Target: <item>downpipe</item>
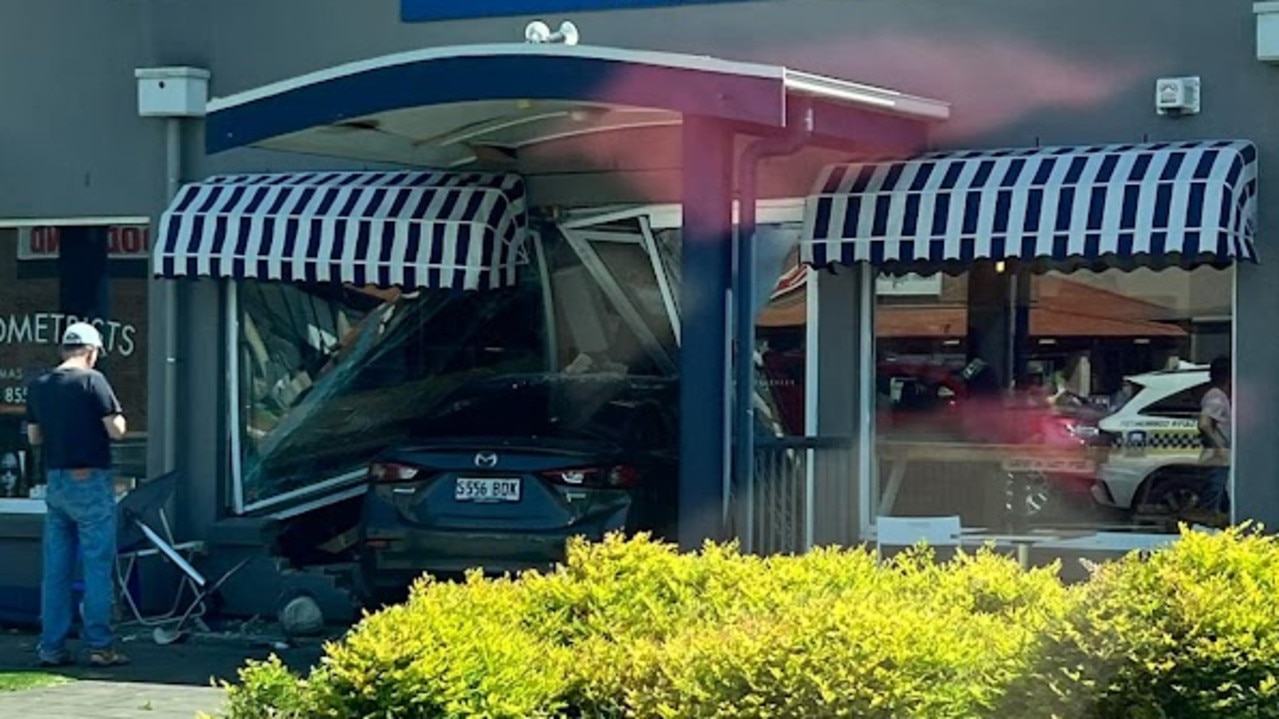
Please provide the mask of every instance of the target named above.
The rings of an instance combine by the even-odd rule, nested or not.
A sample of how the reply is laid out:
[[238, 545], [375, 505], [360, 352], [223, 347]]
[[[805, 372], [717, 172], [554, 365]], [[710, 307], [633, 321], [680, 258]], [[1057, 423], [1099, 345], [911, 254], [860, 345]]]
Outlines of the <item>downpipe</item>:
[[[161, 300], [164, 309], [163, 354], [164, 363], [162, 378], [163, 406], [163, 432], [164, 440], [162, 457], [163, 473], [175, 471], [178, 438], [177, 423], [177, 304], [176, 281], [172, 279], [160, 280]], [[175, 199], [180, 187], [182, 166], [182, 119], [175, 117], [165, 119], [166, 149], [166, 191], [168, 204]]]
[[736, 346], [734, 370], [735, 434], [735, 473], [739, 492], [744, 491], [744, 507], [740, 510], [742, 531], [739, 540], [744, 551], [754, 552], [755, 516], [755, 406], [754, 399], [755, 377], [754, 366], [755, 336], [755, 279], [757, 218], [758, 166], [766, 158], [791, 155], [802, 149], [811, 137], [814, 129], [814, 114], [810, 103], [802, 103], [788, 119], [786, 134], [758, 139], [749, 145], [737, 161], [739, 214], [735, 235], [736, 283], [735, 302]]

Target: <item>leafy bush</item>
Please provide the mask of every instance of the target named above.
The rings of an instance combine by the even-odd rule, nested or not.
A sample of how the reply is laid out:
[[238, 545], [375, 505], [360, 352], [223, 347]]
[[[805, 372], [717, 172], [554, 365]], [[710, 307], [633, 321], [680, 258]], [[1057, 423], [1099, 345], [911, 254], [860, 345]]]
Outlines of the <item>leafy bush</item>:
[[1043, 660], [1026, 683], [1039, 687], [1027, 694], [1040, 709], [1051, 709], [1052, 716], [1115, 718], [1279, 717], [1279, 542], [1247, 526], [1214, 535], [1186, 531], [1174, 546], [1144, 559], [1134, 554], [1099, 569], [1063, 624], [1051, 626]]
[[819, 549], [802, 556], [742, 556], [733, 545], [709, 545], [694, 555], [648, 539], [611, 537], [602, 543], [572, 542], [566, 565], [554, 573], [488, 581], [476, 573], [459, 585], [420, 580], [406, 603], [364, 618], [305, 678], [292, 674], [277, 661], [249, 664], [229, 692], [226, 714], [230, 719], [399, 717], [595, 717], [608, 718], [883, 717], [942, 718], [997, 717], [1279, 717], [1279, 613], [1275, 609], [1279, 577], [1279, 546], [1254, 532], [1235, 531], [1214, 537], [1189, 533], [1174, 547], [1146, 560], [1133, 556], [1103, 567], [1089, 583], [1066, 587], [1054, 566], [1025, 573], [1005, 557], [984, 550], [940, 564], [926, 548], [909, 551], [883, 566], [865, 549]]

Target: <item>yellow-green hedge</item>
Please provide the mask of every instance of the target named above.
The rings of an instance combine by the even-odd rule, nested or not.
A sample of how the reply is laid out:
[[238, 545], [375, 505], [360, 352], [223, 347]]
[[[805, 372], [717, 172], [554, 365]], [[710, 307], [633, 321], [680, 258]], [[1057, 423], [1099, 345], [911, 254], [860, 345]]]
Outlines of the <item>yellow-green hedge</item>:
[[1133, 556], [1103, 567], [1089, 583], [1067, 587], [1057, 577], [1057, 566], [1024, 573], [1010, 560], [986, 551], [938, 564], [927, 550], [911, 551], [882, 567], [867, 550], [820, 550], [798, 557], [756, 558], [716, 544], [690, 555], [644, 538], [572, 543], [567, 565], [553, 574], [492, 581], [473, 575], [462, 585], [419, 581], [407, 603], [368, 617], [340, 642], [328, 645], [323, 663], [304, 677], [294, 676], [276, 660], [248, 665], [230, 691], [226, 714], [230, 719], [375, 718], [383, 719], [592, 717], [696, 719], [702, 717], [1031, 718], [1279, 717], [1279, 546], [1255, 531], [1237, 530], [1219, 535], [1187, 534], [1173, 547], [1145, 560]]

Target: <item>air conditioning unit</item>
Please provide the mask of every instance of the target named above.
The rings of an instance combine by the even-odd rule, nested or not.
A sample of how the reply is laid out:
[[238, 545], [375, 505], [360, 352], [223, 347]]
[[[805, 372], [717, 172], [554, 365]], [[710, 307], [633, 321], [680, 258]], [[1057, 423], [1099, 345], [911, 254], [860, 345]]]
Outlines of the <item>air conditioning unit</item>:
[[1201, 96], [1200, 89], [1201, 82], [1199, 77], [1178, 77], [1176, 78], [1161, 78], [1156, 81], [1156, 111], [1162, 115], [1187, 115], [1199, 113]]

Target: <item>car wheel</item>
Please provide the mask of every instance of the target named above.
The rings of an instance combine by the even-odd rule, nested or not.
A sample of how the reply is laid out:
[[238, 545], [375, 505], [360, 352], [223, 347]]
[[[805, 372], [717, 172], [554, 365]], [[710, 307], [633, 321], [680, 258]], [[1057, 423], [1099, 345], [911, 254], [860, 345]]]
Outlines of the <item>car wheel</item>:
[[1147, 498], [1147, 504], [1163, 513], [1178, 515], [1197, 508], [1201, 500], [1201, 481], [1185, 477], [1175, 477], [1164, 479], [1154, 484]]
[[1041, 516], [1051, 509], [1055, 501], [1055, 493], [1052, 483], [1046, 475], [1041, 472], [1010, 472], [1006, 474], [1005, 493], [1005, 508], [1016, 517], [1029, 518]]

